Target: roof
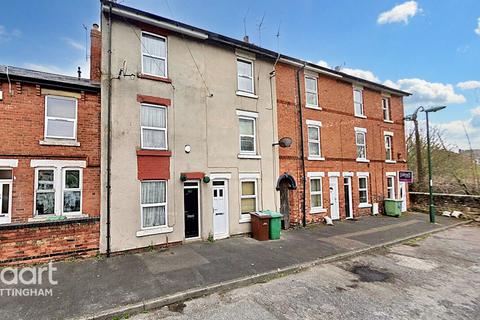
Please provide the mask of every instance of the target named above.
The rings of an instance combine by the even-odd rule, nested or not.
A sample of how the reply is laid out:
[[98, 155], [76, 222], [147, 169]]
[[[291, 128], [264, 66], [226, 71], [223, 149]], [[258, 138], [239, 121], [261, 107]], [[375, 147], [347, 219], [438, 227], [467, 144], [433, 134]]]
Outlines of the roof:
[[410, 93], [378, 83], [353, 76], [346, 73], [325, 67], [300, 59], [292, 57], [270, 50], [260, 47], [256, 45], [222, 35], [203, 29], [192, 26], [184, 23], [147, 12], [120, 4], [109, 0], [101, 0], [102, 4], [102, 10], [108, 12], [110, 4], [112, 7], [112, 14], [139, 21], [145, 20], [149, 23], [155, 22], [163, 28], [189, 36], [211, 42], [222, 44], [249, 51], [270, 58], [277, 60], [279, 59], [283, 62], [305, 66], [325, 74], [336, 77], [345, 81], [350, 82], [359, 83], [380, 91], [387, 91], [393, 94], [404, 96], [412, 95]]
[[0, 65], [0, 79], [7, 80], [19, 80], [25, 82], [44, 84], [56, 87], [72, 89], [80, 89], [88, 91], [100, 91], [100, 84], [93, 82], [89, 79], [84, 79], [68, 76], [33, 70], [10, 66]]

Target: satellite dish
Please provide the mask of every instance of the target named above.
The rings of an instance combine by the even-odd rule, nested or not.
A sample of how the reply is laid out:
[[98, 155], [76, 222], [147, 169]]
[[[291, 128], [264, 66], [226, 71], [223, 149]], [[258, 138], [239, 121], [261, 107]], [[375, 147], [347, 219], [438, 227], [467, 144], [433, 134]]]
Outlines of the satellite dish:
[[292, 139], [289, 137], [284, 137], [279, 140], [279, 146], [283, 148], [287, 148], [291, 146], [292, 144]]

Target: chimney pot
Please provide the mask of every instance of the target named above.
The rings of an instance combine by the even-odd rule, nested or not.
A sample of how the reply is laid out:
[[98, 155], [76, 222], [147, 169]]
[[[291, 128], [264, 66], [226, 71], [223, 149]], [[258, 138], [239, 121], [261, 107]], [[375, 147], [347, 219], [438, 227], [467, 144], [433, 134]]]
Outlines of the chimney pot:
[[95, 30], [99, 30], [99, 25], [97, 23], [93, 23], [92, 28]]

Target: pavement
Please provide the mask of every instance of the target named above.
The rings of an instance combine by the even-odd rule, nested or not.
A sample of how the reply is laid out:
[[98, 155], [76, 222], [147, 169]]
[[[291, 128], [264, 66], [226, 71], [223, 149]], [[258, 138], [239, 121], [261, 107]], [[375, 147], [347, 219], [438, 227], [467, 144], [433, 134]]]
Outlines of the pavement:
[[347, 320], [366, 319], [372, 320], [397, 319], [456, 319], [480, 319], [480, 227], [472, 224], [449, 229], [416, 241], [411, 241], [373, 252], [337, 262], [319, 265], [300, 273], [290, 275], [261, 284], [257, 284], [224, 293], [217, 293], [197, 299], [162, 308], [153, 312], [138, 314], [129, 319], [136, 320], [233, 319], [242, 320], [255, 319], [274, 320], [297, 319], [343, 319]]
[[[297, 271], [313, 264], [364, 252], [370, 249], [389, 244], [425, 233], [438, 231], [457, 224], [459, 220], [438, 216], [436, 224], [429, 224], [427, 214], [406, 214], [399, 218], [381, 216], [373, 217], [363, 217], [356, 221], [348, 221], [336, 222], [335, 226], [312, 226], [305, 229], [291, 230], [282, 233], [282, 238], [276, 241], [260, 242], [248, 237], [236, 237], [211, 243], [207, 242], [192, 243], [164, 250], [116, 256], [106, 259], [93, 259], [56, 263], [54, 277], [58, 284], [53, 286], [44, 283], [39, 287], [52, 289], [52, 296], [0, 296], [1, 319], [67, 319], [71, 318], [92, 319], [109, 319], [118, 314], [132, 314], [222, 290], [231, 289], [260, 281], [265, 281], [275, 277], [279, 273], [288, 273]], [[0, 290], [12, 287], [1, 282]], [[19, 285], [14, 288], [32, 288], [27, 285]]]

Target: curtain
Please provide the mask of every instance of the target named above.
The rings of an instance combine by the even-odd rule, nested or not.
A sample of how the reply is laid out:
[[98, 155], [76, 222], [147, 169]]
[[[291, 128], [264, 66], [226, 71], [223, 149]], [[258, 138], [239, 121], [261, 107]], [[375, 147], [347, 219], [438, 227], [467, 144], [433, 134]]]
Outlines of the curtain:
[[152, 181], [150, 182], [142, 182], [141, 203], [145, 204], [166, 203], [166, 181]]
[[142, 209], [143, 211], [143, 227], [150, 227], [161, 226], [166, 224], [165, 217], [165, 206], [158, 206], [154, 207], [146, 207]]
[[165, 67], [165, 60], [160, 58], [156, 58], [147, 56], [143, 56], [143, 72], [145, 73], [154, 75], [164, 77], [166, 76]]
[[166, 108], [148, 106], [146, 105], [142, 105], [141, 112], [141, 126], [160, 128], [166, 128]]
[[146, 34], [142, 34], [142, 52], [149, 55], [158, 57], [162, 57], [165, 58], [166, 56], [166, 44], [164, 39], [150, 35]]

